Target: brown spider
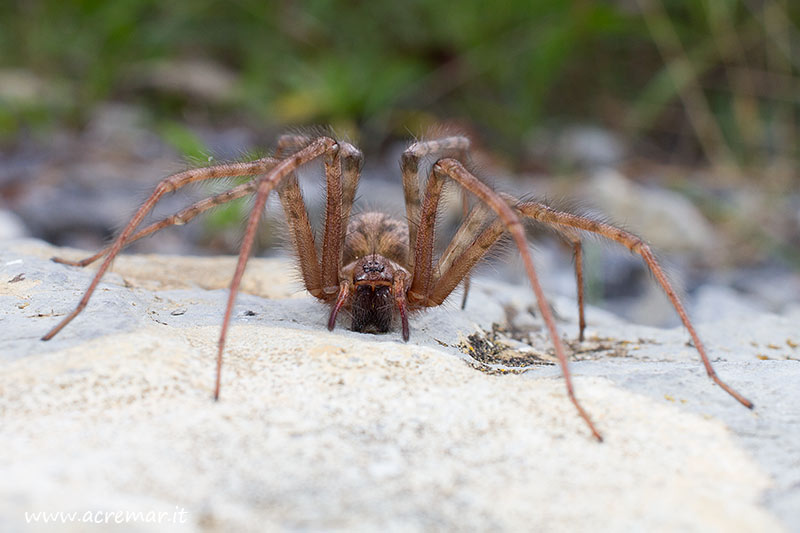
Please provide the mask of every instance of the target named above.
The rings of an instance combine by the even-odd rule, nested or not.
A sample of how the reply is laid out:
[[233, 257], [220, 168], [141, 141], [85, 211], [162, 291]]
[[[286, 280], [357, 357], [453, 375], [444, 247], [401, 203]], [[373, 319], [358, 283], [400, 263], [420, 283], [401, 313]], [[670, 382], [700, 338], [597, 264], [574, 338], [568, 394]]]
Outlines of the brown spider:
[[[123, 247], [166, 226], [183, 224], [207, 209], [255, 192], [256, 198], [250, 215], [231, 286], [219, 340], [214, 398], [219, 399], [222, 355], [236, 295], [269, 192], [277, 188], [297, 254], [305, 288], [311, 295], [332, 306], [327, 328], [333, 329], [340, 310], [350, 310], [353, 331], [378, 333], [388, 331], [394, 318], [399, 316], [403, 340], [409, 340], [409, 313], [441, 304], [463, 280], [466, 285], [471, 269], [507, 231], [519, 250], [565, 379], [569, 398], [598, 441], [603, 439], [574, 395], [567, 357], [529, 254], [521, 217], [529, 217], [554, 228], [572, 244], [575, 254], [578, 289], [580, 340], [584, 331], [581, 232], [595, 233], [619, 243], [641, 256], [669, 298], [688, 331], [711, 379], [745, 406], [752, 409], [753, 404], [718, 378], [684, 307], [647, 244], [634, 235], [606, 223], [560, 211], [534, 201], [521, 201], [491, 189], [465, 168], [470, 141], [461, 135], [414, 143], [402, 154], [401, 167], [408, 224], [379, 213], [364, 213], [350, 217], [363, 159], [361, 152], [350, 144], [325, 136], [284, 135], [280, 138], [275, 155], [250, 162], [224, 164], [179, 172], [163, 179], [109, 248], [78, 262], [53, 257], [56, 262], [84, 267], [105, 255], [106, 257], [76, 308], [42, 338], [48, 341], [83, 310], [108, 267]], [[249, 175], [256, 178], [216, 196], [201, 201], [172, 216], [133, 232], [163, 195], [198, 180]], [[480, 200], [468, 213], [434, 268], [433, 255], [437, 209], [444, 184], [450, 179]], [[323, 157], [327, 186], [327, 205], [320, 259], [295, 172], [299, 167]], [[420, 162], [427, 157], [434, 161], [425, 190], [421, 195]]]

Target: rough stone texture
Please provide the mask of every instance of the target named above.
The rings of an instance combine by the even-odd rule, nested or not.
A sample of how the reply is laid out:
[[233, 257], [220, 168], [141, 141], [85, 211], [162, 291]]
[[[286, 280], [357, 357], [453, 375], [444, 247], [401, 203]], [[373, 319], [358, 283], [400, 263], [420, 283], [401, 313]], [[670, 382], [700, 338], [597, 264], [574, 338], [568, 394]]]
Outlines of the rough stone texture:
[[[589, 309], [589, 344], [612, 346], [605, 352], [582, 351], [573, 366], [577, 393], [607, 440], [596, 444], [567, 399], [557, 366], [533, 366], [524, 374], [478, 371], [473, 360], [453, 346], [470, 333], [504, 320], [509, 307], [524, 311], [532, 302], [527, 290], [488, 281], [476, 281], [466, 313], [451, 305], [412, 318], [412, 342], [402, 344], [397, 333], [375, 336], [350, 333], [343, 320], [333, 333], [323, 328], [328, 310], [303, 293], [287, 260], [252, 259], [226, 348], [221, 402], [211, 401], [216, 345], [233, 258], [125, 256], [118, 259], [85, 312], [49, 343], [38, 339], [76, 304], [92, 272], [46, 261], [56, 253], [79, 258], [85, 253], [56, 249], [32, 240], [0, 245], [0, 414], [0, 531], [83, 531], [86, 524], [27, 524], [24, 512], [49, 511], [164, 511], [170, 520], [178, 509], [186, 512], [181, 531], [348, 530], [515, 530], [800, 531], [800, 449], [798, 314], [746, 316], [735, 312], [700, 327], [721, 376], [756, 402], [756, 411], [747, 411], [707, 380], [684, 331], [626, 325], [607, 313]], [[574, 301], [556, 297], [553, 302], [565, 337], [576, 333]], [[113, 526], [120, 531], [174, 530], [174, 524], [131, 522]], [[533, 351], [545, 351], [550, 344], [539, 331]], [[535, 333], [538, 319], [527, 317]]]

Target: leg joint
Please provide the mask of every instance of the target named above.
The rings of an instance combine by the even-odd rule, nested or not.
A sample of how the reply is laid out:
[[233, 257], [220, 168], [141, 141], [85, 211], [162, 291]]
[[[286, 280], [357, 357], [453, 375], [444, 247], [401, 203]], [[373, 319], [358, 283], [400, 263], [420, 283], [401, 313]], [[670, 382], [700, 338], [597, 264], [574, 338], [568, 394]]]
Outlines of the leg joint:
[[640, 253], [644, 252], [649, 251], [648, 245], [640, 238], [634, 235], [629, 234], [628, 240], [628, 246], [631, 251], [635, 253]]
[[175, 191], [179, 187], [174, 175], [163, 180], [157, 187], [157, 191], [160, 193], [167, 193]]
[[418, 161], [419, 157], [411, 151], [410, 152], [411, 148], [410, 148], [402, 154], [401, 159], [401, 168], [404, 173], [409, 173], [416, 174], [419, 169]]

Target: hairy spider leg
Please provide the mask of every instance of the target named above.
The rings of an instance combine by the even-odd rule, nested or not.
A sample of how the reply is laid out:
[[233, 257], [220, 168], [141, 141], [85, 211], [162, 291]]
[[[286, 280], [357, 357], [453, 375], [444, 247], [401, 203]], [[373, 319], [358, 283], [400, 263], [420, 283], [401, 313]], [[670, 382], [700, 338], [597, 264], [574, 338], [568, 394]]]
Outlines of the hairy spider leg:
[[409, 229], [409, 249], [408, 266], [410, 270], [414, 268], [414, 256], [420, 223], [421, 200], [420, 161], [425, 158], [430, 158], [434, 161], [446, 157], [453, 157], [467, 161], [470, 144], [469, 138], [461, 136], [452, 136], [434, 140], [415, 142], [404, 151], [401, 157], [401, 170], [407, 218]]
[[628, 232], [605, 223], [568, 213], [555, 210], [546, 205], [535, 202], [522, 202], [516, 208], [526, 216], [547, 224], [574, 228], [600, 235], [623, 245], [633, 252], [641, 256], [676, 310], [682, 322], [689, 332], [696, 349], [700, 355], [708, 376], [718, 385], [746, 407], [752, 409], [754, 404], [721, 380], [717, 375], [706, 353], [704, 346], [676, 292], [663, 271], [650, 248], [642, 239]]
[[334, 297], [339, 291], [339, 275], [341, 259], [342, 239], [344, 234], [342, 206], [343, 202], [342, 169], [338, 148], [333, 154], [327, 154], [325, 160], [325, 171], [327, 184], [326, 193], [326, 206], [324, 230], [322, 248], [322, 290], [327, 299]]
[[410, 331], [408, 319], [408, 311], [406, 291], [406, 274], [401, 271], [396, 271], [392, 281], [392, 293], [401, 319], [402, 337], [404, 341], [408, 341], [410, 336]]
[[602, 437], [589, 416], [580, 404], [575, 396], [566, 353], [556, 328], [554, 319], [539, 282], [532, 259], [528, 250], [523, 225], [513, 208], [509, 206], [503, 198], [474, 176], [457, 159], [445, 158], [438, 161], [434, 164], [429, 178], [421, 214], [416, 253], [416, 259], [411, 286], [407, 295], [411, 306], [430, 306], [435, 305], [430, 298], [432, 269], [433, 231], [440, 193], [446, 179], [451, 179], [470, 192], [487, 205], [497, 214], [505, 230], [509, 232], [521, 254], [529, 280], [537, 299], [537, 303], [550, 335], [564, 376], [570, 400], [597, 440], [602, 442]]
[[[433, 161], [446, 157], [452, 157], [466, 162], [469, 158], [470, 140], [466, 137], [457, 135], [436, 139], [415, 142], [406, 149], [401, 158], [401, 170], [407, 218], [409, 229], [409, 247], [408, 268], [413, 269], [414, 265], [417, 236], [420, 220], [420, 211], [421, 207], [420, 196], [421, 183], [420, 172], [420, 161], [428, 157]], [[462, 298], [461, 309], [465, 309], [470, 287], [470, 278], [468, 273], [463, 280], [464, 285]], [[466, 217], [469, 210], [469, 198], [466, 192], [462, 190], [462, 215]]]
[[[543, 204], [534, 202], [516, 202], [513, 198], [503, 195], [519, 214], [557, 228], [585, 231], [600, 235], [622, 244], [641, 256], [672, 303], [685, 326], [689, 331], [707, 372], [711, 379], [743, 405], [749, 408], [754, 407], [751, 402], [718, 378], [706, 353], [704, 347], [681, 302], [649, 247], [638, 237], [613, 226], [583, 217], [555, 210]], [[440, 305], [456, 287], [465, 273], [470, 271], [506, 230], [502, 221], [496, 219], [466, 246], [453, 248], [453, 258], [442, 256], [442, 275], [431, 283], [434, 289], [430, 297], [430, 305]], [[474, 235], [475, 228], [481, 226], [473, 225], [472, 229], [466, 230], [464, 240], [468, 240], [468, 235]], [[576, 247], [576, 261], [580, 262], [579, 252], [580, 248]], [[572, 235], [576, 243], [580, 242], [578, 235]]]
[[[296, 172], [292, 171], [283, 181], [277, 192], [287, 220], [290, 235], [294, 249], [298, 256], [301, 273], [305, 287], [314, 297], [323, 298], [320, 288], [322, 284], [321, 268], [313, 234], [305, 202], [299, 186]], [[283, 135], [279, 138], [275, 156], [279, 158], [285, 157], [288, 153], [295, 152], [307, 146], [312, 142], [312, 138], [296, 135]]]
[[235, 272], [231, 284], [226, 308], [218, 344], [217, 367], [214, 397], [218, 401], [221, 384], [221, 377], [222, 357], [233, 308], [240, 284], [250, 253], [259, 222], [269, 194], [281, 181], [301, 166], [321, 156], [325, 155], [325, 164], [326, 174], [341, 176], [334, 169], [339, 166], [338, 151], [338, 146], [335, 140], [327, 137], [320, 137], [298, 152], [283, 160], [269, 171], [266, 175], [260, 178], [255, 202], [248, 221]]
[[426, 298], [430, 291], [430, 284], [432, 277], [432, 261], [435, 237], [435, 228], [438, 206], [445, 179], [435, 172], [431, 172], [431, 175], [427, 182], [423, 203], [420, 215], [418, 231], [414, 251], [413, 273], [408, 295], [413, 304], [418, 303], [424, 307], [427, 303]]
[[[278, 189], [284, 211], [290, 226], [293, 244], [299, 255], [303, 259], [300, 263], [304, 281], [307, 287], [315, 287], [320, 285], [320, 266], [316, 254], [312, 232], [300, 191], [294, 173], [283, 181], [287, 184]], [[212, 208], [256, 192], [258, 181], [250, 181], [212, 197], [204, 199], [169, 217], [151, 224], [128, 238], [122, 247], [125, 247], [138, 240], [169, 226], [186, 224], [198, 215]], [[351, 144], [340, 142], [340, 149], [343, 177], [342, 210], [344, 222], [348, 219], [354, 199], [363, 159], [362, 153]], [[275, 156], [281, 158], [287, 148], [300, 149], [312, 142], [312, 137], [293, 135], [285, 135], [280, 138]], [[54, 262], [81, 267], [89, 265], [105, 255], [111, 249], [110, 245], [91, 256], [77, 261], [56, 257], [51, 258]], [[273, 159], [273, 167], [280, 159]], [[302, 210], [294, 206], [303, 205]]]
[[342, 212], [343, 220], [341, 241], [343, 248], [349, 221], [351, 215], [357, 189], [364, 160], [362, 152], [350, 143], [340, 141], [340, 156], [342, 168], [342, 199], [343, 197]]
[[[334, 330], [337, 315], [342, 307], [347, 304], [352, 294], [352, 283], [342, 275], [342, 255], [345, 243], [346, 234], [363, 163], [363, 156], [360, 150], [345, 142], [339, 142], [339, 155], [341, 163], [341, 208], [339, 212], [340, 224], [340, 233], [338, 243], [338, 249], [335, 256], [335, 263], [330, 267], [335, 267], [335, 271], [338, 288], [336, 303], [331, 309], [328, 324], [328, 330]], [[326, 212], [326, 223], [331, 214], [330, 208]], [[330, 194], [328, 198], [330, 203]]]
[[[479, 241], [487, 244], [486, 248], [476, 245], [479, 236], [498, 216], [486, 205], [478, 202], [464, 219], [437, 263], [434, 279], [431, 283], [433, 290], [431, 298], [441, 304], [462, 280], [467, 280], [472, 269], [504, 232], [504, 226], [500, 223], [496, 224], [490, 235], [495, 235], [494, 239], [485, 237]], [[582, 265], [582, 245], [579, 233], [571, 228], [555, 228], [558, 235], [569, 242], [574, 252], [575, 272], [577, 283], [577, 295], [579, 318], [579, 340], [583, 342], [586, 323], [584, 308], [584, 289]], [[513, 208], [519, 201], [511, 196], [503, 193], [497, 193]], [[459, 259], [458, 267], [453, 271], [454, 262]], [[464, 258], [466, 249], [471, 250]], [[447, 272], [448, 277], [442, 276]]]
[[98, 284], [113, 260], [120, 251], [133, 232], [164, 194], [171, 192], [190, 183], [210, 179], [239, 176], [251, 176], [263, 173], [272, 168], [274, 162], [273, 158], [263, 158], [251, 162], [233, 163], [189, 170], [174, 174], [166, 178], [159, 183], [151, 195], [137, 211], [109, 249], [105, 259], [96, 273], [92, 281], [75, 309], [45, 335], [42, 340], [50, 340], [85, 308]]
[[[254, 179], [214, 196], [199, 201], [171, 216], [151, 224], [140, 230], [127, 239], [123, 245], [124, 248], [136, 241], [169, 226], [186, 224], [198, 215], [212, 208], [248, 195], [254, 192], [257, 188], [258, 182]], [[51, 258], [52, 261], [73, 266], [84, 267], [94, 262], [106, 254], [112, 247], [108, 246], [91, 256], [78, 261], [74, 261], [58, 257]], [[276, 165], [279, 160], [275, 159], [272, 166]]]
[[[467, 300], [471, 285], [471, 281], [470, 274], [468, 274], [464, 277], [463, 284], [463, 292], [461, 305], [461, 309], [464, 310], [466, 307]], [[462, 218], [466, 218], [469, 214], [470, 210], [469, 201], [469, 196], [466, 190], [462, 189], [461, 193], [462, 205]]]
[[[294, 172], [285, 180], [285, 184], [278, 189], [280, 199], [290, 225], [290, 231], [294, 246], [298, 255], [305, 286], [314, 296], [327, 302], [340, 291], [341, 250], [343, 246], [347, 220], [351, 211], [363, 162], [363, 154], [351, 144], [339, 141], [339, 168], [330, 170], [339, 173], [338, 179], [326, 171], [328, 188], [323, 246], [322, 263], [318, 261], [315, 241], [301, 191]], [[300, 134], [287, 134], [279, 138], [276, 155], [280, 157], [284, 154], [303, 148], [313, 141], [313, 137]], [[338, 241], [338, 249], [333, 245]], [[336, 238], [337, 224], [339, 233]]]
[[585, 312], [584, 290], [585, 290], [583, 274], [583, 257], [582, 242], [579, 237], [570, 238], [573, 249], [573, 256], [577, 289], [577, 299], [579, 315], [579, 341], [583, 343], [586, 325]]
[[[346, 224], [349, 219], [354, 201], [361, 171], [363, 166], [364, 158], [362, 153], [356, 146], [344, 141], [338, 141], [340, 158], [342, 167], [342, 211], [344, 227], [346, 232]], [[285, 134], [278, 139], [278, 148], [276, 155], [298, 150], [309, 144], [314, 137], [303, 134]]]

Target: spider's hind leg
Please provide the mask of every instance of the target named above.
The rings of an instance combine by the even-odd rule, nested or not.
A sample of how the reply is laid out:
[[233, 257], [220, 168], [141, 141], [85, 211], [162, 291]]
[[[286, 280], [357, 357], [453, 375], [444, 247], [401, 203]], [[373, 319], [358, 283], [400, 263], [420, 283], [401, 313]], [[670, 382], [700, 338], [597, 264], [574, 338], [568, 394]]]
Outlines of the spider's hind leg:
[[[536, 298], [541, 314], [551, 338], [566, 384], [568, 397], [596, 439], [602, 442], [602, 437], [586, 411], [578, 401], [575, 395], [566, 352], [558, 333], [553, 315], [546, 300], [528, 249], [523, 226], [515, 210], [502, 195], [498, 194], [474, 176], [457, 159], [445, 158], [435, 162], [426, 187], [425, 199], [420, 216], [419, 234], [414, 253], [416, 258], [411, 285], [408, 291], [409, 300], [415, 306], [433, 306], [441, 303], [435, 296], [443, 281], [449, 281], [451, 291], [475, 265], [459, 260], [469, 253], [476, 263], [497, 240], [504, 230], [509, 232], [522, 257], [527, 275]], [[496, 218], [464, 251], [438, 279], [439, 287], [432, 283], [432, 263], [433, 231], [440, 192], [446, 179], [452, 180], [471, 193], [495, 213]], [[455, 271], [457, 265], [461, 270]], [[443, 294], [443, 300], [448, 294]]]
[[583, 274], [583, 248], [581, 239], [577, 235], [574, 239], [570, 239], [573, 248], [577, 293], [577, 299], [579, 315], [579, 341], [583, 343], [585, 336], [586, 321], [585, 318], [585, 303], [584, 292], [585, 290]]

